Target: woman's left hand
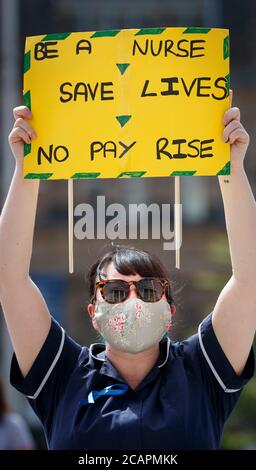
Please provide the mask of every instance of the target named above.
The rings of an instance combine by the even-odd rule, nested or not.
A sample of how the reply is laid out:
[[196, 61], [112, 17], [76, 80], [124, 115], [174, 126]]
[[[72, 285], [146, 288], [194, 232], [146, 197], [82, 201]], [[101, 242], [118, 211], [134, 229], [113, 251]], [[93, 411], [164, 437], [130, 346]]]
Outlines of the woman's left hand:
[[[249, 143], [250, 138], [240, 121], [240, 110], [236, 107], [230, 107], [224, 114], [223, 119], [223, 123], [225, 127], [223, 133], [223, 137], [222, 137], [224, 141], [231, 144], [231, 168], [235, 169], [238, 168], [242, 168], [244, 159]], [[232, 90], [230, 90], [230, 101], [232, 106]]]

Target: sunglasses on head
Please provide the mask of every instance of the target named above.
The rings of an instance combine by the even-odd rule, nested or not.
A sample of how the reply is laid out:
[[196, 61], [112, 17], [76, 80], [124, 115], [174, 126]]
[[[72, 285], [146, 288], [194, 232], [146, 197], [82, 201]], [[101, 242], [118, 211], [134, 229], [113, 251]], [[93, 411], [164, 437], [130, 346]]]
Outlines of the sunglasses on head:
[[109, 303], [114, 304], [124, 302], [128, 298], [131, 284], [135, 286], [136, 292], [138, 297], [145, 302], [156, 302], [160, 300], [163, 295], [168, 293], [169, 282], [167, 279], [155, 278], [144, 278], [138, 281], [126, 281], [118, 279], [103, 280], [96, 282], [96, 288], [98, 288], [104, 300]]

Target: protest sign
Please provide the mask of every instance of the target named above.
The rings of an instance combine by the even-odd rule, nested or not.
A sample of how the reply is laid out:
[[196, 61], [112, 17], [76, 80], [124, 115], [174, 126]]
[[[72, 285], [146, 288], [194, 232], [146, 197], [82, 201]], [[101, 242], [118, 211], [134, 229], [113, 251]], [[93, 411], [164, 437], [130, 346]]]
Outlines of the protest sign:
[[32, 125], [39, 136], [29, 145], [25, 144], [24, 178], [53, 179], [147, 177], [187, 175], [207, 175], [230, 174], [230, 147], [221, 140], [223, 128], [222, 117], [229, 104], [229, 35], [227, 29], [201, 28], [175, 28], [163, 27], [157, 28], [81, 32], [35, 36], [26, 38], [24, 65], [24, 103], [31, 108], [33, 115]]

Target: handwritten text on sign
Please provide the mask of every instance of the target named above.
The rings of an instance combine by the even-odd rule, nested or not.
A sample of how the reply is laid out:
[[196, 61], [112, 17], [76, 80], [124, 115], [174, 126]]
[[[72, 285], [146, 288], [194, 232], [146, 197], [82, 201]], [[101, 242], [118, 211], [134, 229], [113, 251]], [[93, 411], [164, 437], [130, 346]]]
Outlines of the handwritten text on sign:
[[140, 177], [166, 176], [183, 174], [194, 175], [212, 175], [229, 173], [230, 163], [230, 148], [221, 139], [223, 129], [222, 117], [229, 104], [229, 39], [228, 30], [199, 28], [156, 28], [55, 34], [27, 38], [24, 60], [24, 103], [30, 107], [34, 116], [31, 122], [39, 137], [30, 145], [25, 145], [24, 177], [46, 179]]

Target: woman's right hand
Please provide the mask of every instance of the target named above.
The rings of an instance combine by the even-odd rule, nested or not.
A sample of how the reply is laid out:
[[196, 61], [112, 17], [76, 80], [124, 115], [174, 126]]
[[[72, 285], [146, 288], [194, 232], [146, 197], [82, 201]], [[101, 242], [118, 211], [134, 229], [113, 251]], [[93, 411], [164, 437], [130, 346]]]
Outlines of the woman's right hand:
[[10, 133], [8, 138], [10, 147], [15, 158], [17, 164], [22, 163], [24, 156], [24, 143], [29, 144], [31, 143], [32, 139], [37, 138], [36, 134], [34, 130], [26, 121], [32, 118], [32, 114], [28, 107], [24, 106], [20, 106], [13, 109], [14, 119], [15, 117], [15, 122], [13, 127]]

